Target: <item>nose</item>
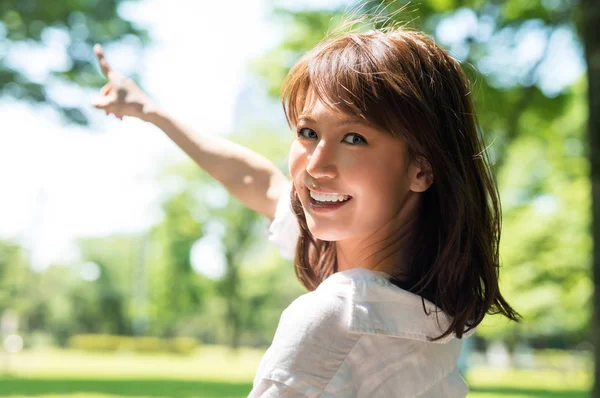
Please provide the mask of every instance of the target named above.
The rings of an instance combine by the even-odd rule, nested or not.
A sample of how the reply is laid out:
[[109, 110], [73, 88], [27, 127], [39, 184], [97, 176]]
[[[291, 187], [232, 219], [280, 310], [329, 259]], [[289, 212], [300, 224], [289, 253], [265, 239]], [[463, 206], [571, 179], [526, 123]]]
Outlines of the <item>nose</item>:
[[335, 164], [335, 155], [333, 145], [328, 144], [323, 139], [316, 146], [311, 154], [308, 155], [308, 162], [306, 170], [314, 179], [327, 178], [331, 179], [337, 177], [337, 168]]

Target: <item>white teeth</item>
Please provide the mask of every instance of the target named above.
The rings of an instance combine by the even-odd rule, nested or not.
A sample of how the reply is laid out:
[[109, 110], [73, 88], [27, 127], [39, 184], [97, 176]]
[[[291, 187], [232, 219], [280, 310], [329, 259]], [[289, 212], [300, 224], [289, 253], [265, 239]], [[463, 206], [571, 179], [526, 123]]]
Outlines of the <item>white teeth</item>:
[[330, 201], [328, 202], [344, 201], [348, 199], [349, 197], [348, 195], [334, 194], [322, 194], [311, 191], [310, 192], [310, 196], [314, 199], [318, 201], [323, 201], [321, 202]]

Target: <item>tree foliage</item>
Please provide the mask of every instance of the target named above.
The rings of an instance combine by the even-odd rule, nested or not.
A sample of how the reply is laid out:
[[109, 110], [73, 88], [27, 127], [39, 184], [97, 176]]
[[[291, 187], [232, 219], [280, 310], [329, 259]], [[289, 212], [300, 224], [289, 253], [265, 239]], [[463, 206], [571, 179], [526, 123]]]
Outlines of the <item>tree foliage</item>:
[[[54, 87], [74, 83], [82, 87], [94, 86], [100, 87], [104, 82], [96, 67], [92, 46], [96, 43], [108, 44], [113, 43], [120, 43], [139, 48], [147, 41], [147, 35], [145, 31], [124, 19], [119, 11], [128, 1], [120, 0], [75, 0], [52, 2], [40, 2], [33, 0], [5, 0], [0, 3], [0, 38], [3, 42], [2, 51], [3, 59], [0, 63], [0, 95], [37, 104], [49, 105], [70, 121], [80, 124], [86, 124], [88, 119], [80, 106], [62, 101], [49, 90]], [[26, 59], [34, 55], [42, 64], [49, 63], [44, 74], [28, 73], [30, 60]], [[52, 52], [52, 58], [65, 60], [58, 65], [48, 62], [48, 52]]]

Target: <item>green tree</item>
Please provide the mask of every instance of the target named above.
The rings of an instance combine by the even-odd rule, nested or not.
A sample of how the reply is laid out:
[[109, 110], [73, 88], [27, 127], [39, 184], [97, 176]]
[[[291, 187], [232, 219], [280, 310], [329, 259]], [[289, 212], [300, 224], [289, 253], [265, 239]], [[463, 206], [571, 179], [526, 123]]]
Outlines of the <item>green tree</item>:
[[594, 384], [592, 396], [600, 398], [600, 260], [600, 32], [598, 28], [600, 21], [600, 5], [597, 1], [587, 0], [582, 2], [583, 26], [583, 34], [588, 71], [588, 134], [590, 146], [589, 157], [591, 165], [592, 205], [592, 211], [593, 221], [592, 225], [593, 247], [593, 269], [595, 294], [593, 303], [594, 307], [594, 312], [592, 328], [592, 333], [594, 337], [595, 355], [595, 361]]
[[292, 262], [281, 258], [279, 250], [268, 244], [266, 250], [255, 254], [250, 254], [244, 257], [240, 270], [241, 319], [243, 334], [243, 343], [257, 347], [268, 347], [272, 341], [273, 334], [278, 324], [282, 311], [295, 299], [307, 291], [297, 280]]
[[168, 191], [161, 202], [162, 220], [151, 230], [152, 254], [149, 285], [150, 315], [153, 333], [175, 335], [178, 324], [181, 320], [190, 318], [203, 309], [209, 281], [194, 270], [191, 263], [191, 249], [195, 242], [203, 236], [204, 224], [207, 218], [207, 211], [201, 199], [202, 185], [205, 180], [200, 169], [188, 167], [186, 162], [186, 166], [179, 164], [166, 167], [158, 177]]
[[[248, 317], [256, 316], [265, 296], [257, 295], [253, 297], [255, 306], [248, 306], [247, 297], [243, 293], [243, 284], [248, 282], [242, 281], [241, 272], [241, 266], [249, 257], [258, 262], [264, 261], [264, 253], [260, 256], [253, 256], [252, 253], [257, 246], [259, 240], [264, 239], [264, 225], [262, 216], [244, 206], [241, 202], [234, 200], [222, 211], [214, 213], [226, 227], [226, 233], [223, 239], [223, 246], [227, 269], [225, 276], [219, 285], [219, 291], [225, 298], [227, 304], [226, 321], [227, 327], [230, 331], [229, 342], [230, 346], [235, 349], [239, 346], [243, 328], [248, 327]], [[231, 139], [249, 148], [278, 163], [278, 159], [283, 158], [289, 144], [288, 140], [265, 128], [256, 126], [250, 130], [256, 132], [232, 134]], [[267, 294], [272, 294], [273, 289], [268, 283], [259, 283]]]
[[21, 246], [13, 242], [5, 241], [0, 241], [0, 313], [6, 310], [16, 310], [20, 305], [20, 298], [25, 295], [26, 285], [31, 274], [25, 255]]
[[0, 241], [0, 318], [5, 313], [11, 313], [17, 317], [19, 334], [28, 333], [33, 330], [43, 330], [49, 322], [49, 316], [48, 297], [40, 289], [42, 285], [42, 278], [39, 273], [33, 272], [29, 264], [27, 251], [15, 242], [7, 241]]
[[127, 312], [127, 302], [125, 298], [125, 294], [117, 289], [111, 277], [110, 268], [101, 263], [95, 263], [99, 270], [99, 278], [94, 281], [81, 280], [73, 284], [69, 293], [71, 304], [71, 313], [74, 333], [99, 333], [121, 335], [131, 335], [131, 322]]
[[70, 294], [72, 304], [73, 318], [78, 324], [77, 332], [86, 333], [110, 333], [122, 335], [132, 334], [133, 323], [132, 314], [132, 295], [136, 282], [134, 272], [142, 242], [138, 234], [132, 235], [117, 235], [95, 238], [81, 238], [76, 242], [81, 252], [81, 263], [73, 266], [77, 271], [79, 280], [71, 285]]
[[230, 346], [235, 349], [239, 347], [242, 328], [242, 298], [240, 292], [240, 271], [241, 261], [256, 242], [257, 233], [256, 228], [259, 215], [255, 212], [237, 201], [227, 206], [220, 218], [226, 226], [226, 233], [223, 239], [223, 244], [226, 263], [226, 274], [218, 286], [218, 290], [226, 300], [227, 306], [225, 321], [227, 328], [230, 332], [229, 341]]
[[[0, 64], [0, 93], [5, 96], [38, 104], [42, 103], [49, 105], [71, 122], [86, 124], [87, 118], [81, 107], [62, 102], [47, 90], [53, 86], [75, 83], [80, 86], [99, 86], [104, 83], [95, 66], [92, 45], [98, 42], [105, 44], [115, 43], [140, 48], [147, 40], [146, 32], [123, 18], [120, 11], [133, 0], [100, 0], [96, 1], [82, 0], [62, 1], [50, 3], [31, 0], [5, 0], [0, 3], [0, 38], [3, 42], [3, 60]], [[50, 45], [56, 56], [59, 50], [68, 60], [65, 66], [55, 70], [51, 70], [43, 77], [30, 75], [24, 67], [24, 58], [32, 52], [39, 52]]]
[[[186, 330], [190, 331], [189, 324], [197, 325], [196, 333], [208, 341], [226, 343], [235, 348], [239, 346], [247, 324], [245, 315], [248, 308], [243, 291], [244, 282], [241, 267], [250, 258], [260, 263], [263, 253], [256, 254], [258, 241], [264, 240], [265, 220], [226, 192], [224, 188], [190, 161], [164, 168], [159, 178], [169, 190], [163, 202], [163, 218], [152, 234], [155, 248], [161, 248], [153, 261], [152, 290], [156, 296], [152, 298], [154, 311], [153, 319], [163, 323], [163, 329], [171, 327], [170, 333]], [[222, 278], [216, 282], [200, 275], [193, 269], [190, 259], [192, 246], [204, 236], [205, 229], [208, 224], [218, 225], [224, 228], [221, 240], [226, 269]], [[271, 159], [283, 159], [290, 141], [262, 126], [250, 126], [242, 133], [229, 135], [231, 139], [258, 152]], [[210, 324], [212, 331], [206, 330], [206, 324]]]

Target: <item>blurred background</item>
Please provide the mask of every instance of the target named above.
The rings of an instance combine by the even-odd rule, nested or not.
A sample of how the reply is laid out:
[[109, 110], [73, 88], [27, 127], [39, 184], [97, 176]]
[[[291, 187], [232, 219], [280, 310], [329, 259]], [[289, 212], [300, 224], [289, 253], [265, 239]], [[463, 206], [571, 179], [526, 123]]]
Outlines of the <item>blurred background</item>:
[[[269, 157], [287, 174], [287, 152], [292, 141], [278, 98], [280, 83], [294, 62], [340, 22], [345, 10], [356, 3], [342, 0], [236, 0], [225, 2], [146, 0], [72, 0], [66, 1], [0, 0], [0, 344], [0, 397], [247, 397], [261, 356], [270, 343], [282, 310], [305, 291], [295, 277], [292, 263], [281, 258], [277, 249], [266, 242], [267, 221], [244, 207], [204, 173], [158, 128], [130, 118], [120, 121], [91, 107], [90, 102], [104, 83], [91, 47], [97, 42], [103, 45], [108, 60], [118, 72], [131, 77], [173, 116], [200, 131], [224, 135]], [[586, 129], [588, 100], [581, 4], [576, 0], [425, 0], [411, 3], [393, 18], [425, 31], [462, 63], [472, 82], [479, 120], [493, 158], [503, 205], [501, 287], [506, 298], [525, 318], [520, 325], [489, 315], [472, 338], [466, 339], [460, 366], [474, 397], [587, 397], [593, 384], [591, 185]], [[404, 1], [371, 1], [359, 9], [367, 13], [383, 9], [386, 16], [405, 5]]]

